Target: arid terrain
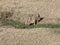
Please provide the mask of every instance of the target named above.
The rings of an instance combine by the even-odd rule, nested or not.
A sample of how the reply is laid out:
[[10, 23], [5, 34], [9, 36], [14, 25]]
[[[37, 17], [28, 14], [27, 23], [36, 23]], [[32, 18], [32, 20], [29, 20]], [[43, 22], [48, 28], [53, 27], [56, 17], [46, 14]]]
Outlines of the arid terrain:
[[[27, 20], [27, 15], [32, 13], [35, 14], [39, 13], [41, 17], [42, 18], [44, 19], [39, 22], [40, 24], [43, 23], [43, 24], [50, 23], [54, 24], [55, 23], [60, 23], [60, 0], [0, 0], [0, 11], [11, 11], [12, 10], [13, 14], [14, 15], [10, 18], [14, 20], [18, 20], [22, 21], [19, 19], [23, 19], [26, 18]], [[14, 27], [8, 26], [2, 26], [4, 27], [0, 26], [0, 45], [60, 45], [60, 28], [39, 28], [25, 29], [15, 29]]]
[[50, 28], [45, 28], [41, 29], [43, 28], [37, 29], [39, 28], [34, 29], [36, 28], [32, 29], [21, 29], [7, 28], [0, 28], [0, 45], [60, 45], [60, 31], [59, 33], [60, 29], [55, 29], [57, 28], [54, 29], [50, 29], [52, 28], [48, 29]]
[[42, 23], [60, 23], [60, 0], [0, 0], [0, 9], [3, 10], [13, 10], [14, 14], [14, 16], [12, 17], [15, 21], [16, 18], [18, 18], [17, 21], [18, 20], [20, 19], [17, 17], [20, 17], [21, 20], [21, 16], [23, 19], [23, 17], [27, 18], [27, 16], [25, 15], [32, 13], [36, 13], [34, 14], [39, 13], [40, 15], [40, 16], [44, 18], [41, 22]]

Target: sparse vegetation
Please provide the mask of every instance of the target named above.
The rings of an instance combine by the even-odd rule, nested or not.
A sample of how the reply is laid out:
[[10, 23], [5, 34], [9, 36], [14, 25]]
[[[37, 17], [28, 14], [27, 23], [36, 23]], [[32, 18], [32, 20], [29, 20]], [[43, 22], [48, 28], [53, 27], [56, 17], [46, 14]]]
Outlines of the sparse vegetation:
[[3, 25], [10, 25], [16, 28], [60, 28], [60, 24], [39, 24], [35, 25], [27, 26], [22, 22], [16, 21], [6, 19], [2, 21]]
[[16, 28], [25, 28], [25, 24], [23, 22], [15, 21], [6, 19], [2, 21], [3, 25], [10, 25]]
[[60, 28], [60, 24], [38, 24], [33, 27], [35, 28]]
[[60, 28], [60, 24], [35, 24], [37, 25], [32, 25], [27, 28]]

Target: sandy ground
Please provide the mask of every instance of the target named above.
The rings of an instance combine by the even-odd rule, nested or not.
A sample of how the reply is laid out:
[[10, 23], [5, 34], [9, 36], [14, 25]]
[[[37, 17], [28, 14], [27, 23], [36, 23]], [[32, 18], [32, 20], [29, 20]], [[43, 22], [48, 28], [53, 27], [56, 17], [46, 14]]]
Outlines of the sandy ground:
[[[42, 16], [40, 17], [44, 17], [44, 20], [40, 22], [45, 23], [50, 23], [48, 22], [52, 23], [59, 22], [60, 24], [60, 0], [0, 0], [0, 9], [7, 10], [13, 9], [14, 11], [14, 19], [18, 17], [22, 17], [24, 16], [25, 18], [26, 16], [26, 14], [29, 13], [38, 13]], [[58, 20], [55, 19], [59, 18], [58, 19]], [[18, 18], [18, 20], [19, 20], [19, 19]], [[51, 20], [50, 21], [50, 19], [51, 19]], [[23, 16], [22, 16], [22, 15], [23, 15]]]
[[21, 29], [7, 28], [2, 28], [1, 26], [0, 31], [0, 45], [60, 45], [60, 32], [59, 34], [60, 29], [56, 29], [54, 28], [55, 29], [43, 28], [44, 29], [41, 28], [37, 29], [39, 28], [33, 29]]
[[[55, 29], [47, 28], [41, 28], [37, 29], [39, 28], [33, 29], [15, 29], [12, 27], [8, 28], [10, 27], [0, 27], [0, 45], [60, 45], [60, 30], [59, 32], [60, 29], [53, 28]], [[25, 18], [25, 14], [30, 13], [38, 13], [42, 16], [40, 17], [44, 17], [44, 19], [39, 23], [60, 23], [60, 0], [0, 0], [0, 11], [1, 9], [6, 10], [10, 10], [12, 8], [14, 11], [14, 17], [15, 15], [14, 19], [18, 17], [22, 17], [22, 14]]]

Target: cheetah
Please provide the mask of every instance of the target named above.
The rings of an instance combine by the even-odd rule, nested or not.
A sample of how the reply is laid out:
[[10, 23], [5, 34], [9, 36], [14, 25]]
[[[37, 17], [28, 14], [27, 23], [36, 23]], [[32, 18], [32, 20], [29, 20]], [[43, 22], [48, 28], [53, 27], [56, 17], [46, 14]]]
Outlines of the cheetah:
[[29, 14], [25, 22], [26, 25], [33, 25], [31, 24], [35, 25], [39, 22], [40, 18], [40, 14]]

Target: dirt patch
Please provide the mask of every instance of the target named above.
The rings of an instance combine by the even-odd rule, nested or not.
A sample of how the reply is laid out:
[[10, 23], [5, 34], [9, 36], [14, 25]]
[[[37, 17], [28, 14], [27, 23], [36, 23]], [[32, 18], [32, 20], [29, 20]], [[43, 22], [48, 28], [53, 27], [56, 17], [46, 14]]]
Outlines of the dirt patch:
[[55, 32], [55, 31], [60, 30], [60, 29], [55, 29], [43, 28], [44, 29], [41, 28], [37, 29], [39, 28], [33, 29], [21, 29], [7, 28], [0, 28], [0, 30], [4, 30], [1, 32], [0, 33], [0, 45], [60, 45], [60, 35], [59, 37], [60, 34]]

